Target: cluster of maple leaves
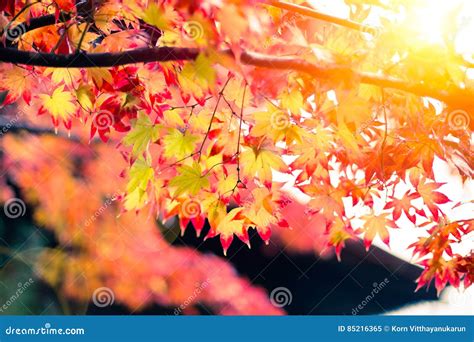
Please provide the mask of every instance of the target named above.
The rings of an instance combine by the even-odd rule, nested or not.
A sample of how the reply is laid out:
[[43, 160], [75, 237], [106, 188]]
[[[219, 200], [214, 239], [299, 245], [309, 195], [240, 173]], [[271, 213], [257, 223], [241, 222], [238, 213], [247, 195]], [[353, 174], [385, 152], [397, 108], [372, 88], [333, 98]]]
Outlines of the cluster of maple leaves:
[[[0, 65], [0, 89], [6, 95], [2, 105], [19, 104], [25, 121], [39, 122], [36, 114], [50, 117], [56, 130], [62, 125], [69, 131], [80, 136], [87, 130], [92, 144], [98, 138], [109, 145], [113, 143], [127, 165], [115, 170], [126, 178], [123, 188], [107, 185], [109, 193], [119, 192], [125, 220], [135, 221], [130, 212], [146, 212], [165, 221], [178, 215], [182, 231], [191, 225], [199, 236], [207, 219], [210, 226], [207, 238], [219, 236], [225, 253], [235, 236], [249, 245], [248, 230], [254, 228], [266, 242], [273, 231], [291, 227], [284, 211], [300, 194], [309, 200], [299, 214], [324, 220], [325, 232], [320, 238], [339, 254], [347, 240], [362, 237], [368, 248], [376, 237], [389, 244], [390, 230], [408, 222], [419, 228], [421, 237], [412, 246], [425, 269], [418, 282], [421, 287], [435, 279], [439, 292], [446, 284], [470, 286], [474, 279], [474, 255], [453, 254], [451, 246], [461, 242], [474, 230], [472, 218], [451, 222], [441, 208], [457, 207], [466, 203], [452, 203], [440, 188], [433, 165], [435, 159], [444, 160], [464, 182], [472, 177], [471, 126], [458, 126], [449, 115], [457, 108], [442, 108], [418, 95], [365, 84], [348, 73], [336, 73], [328, 81], [303, 72], [257, 67], [240, 63], [238, 57], [245, 50], [280, 56], [292, 56], [319, 63], [322, 54], [326, 64], [343, 63], [351, 69], [370, 71], [390, 70], [390, 74], [403, 80], [429, 83], [441, 89], [460, 83], [462, 68], [449, 60], [449, 66], [423, 62], [398, 40], [389, 39], [395, 30], [368, 40], [366, 34], [307, 19], [255, 1], [104, 1], [92, 10], [92, 22], [83, 20], [72, 0], [57, 1], [26, 4], [21, 1], [2, 1], [0, 18], [4, 28], [49, 14], [71, 13], [71, 19], [27, 32], [9, 43], [22, 50], [59, 54], [121, 52], [151, 46], [199, 47], [202, 52], [192, 61], [155, 62], [102, 68], [61, 68], [6, 64]], [[60, 210], [60, 203], [35, 191], [40, 210], [38, 214], [45, 224], [57, 227], [57, 234], [69, 241], [85, 221], [70, 218]], [[67, 205], [67, 212], [75, 216], [89, 205], [92, 212], [101, 206], [96, 200], [85, 204], [79, 183], [66, 174], [75, 206]], [[108, 179], [91, 163], [86, 175], [92, 184], [90, 191], [103, 193]], [[351, 19], [363, 21], [370, 13], [356, 1], [349, 1], [352, 5]], [[32, 176], [19, 169], [17, 183], [29, 193], [34, 186]], [[11, 156], [13, 164], [31, 164], [28, 158], [16, 161], [14, 155], [22, 148], [16, 145]], [[144, 241], [148, 235], [143, 227], [136, 227]], [[230, 48], [236, 58], [220, 52], [223, 48]], [[391, 56], [409, 56], [394, 64]], [[1, 142], [9, 149], [15, 144], [13, 140]], [[132, 266], [125, 262], [109, 268]], [[113, 153], [109, 147], [100, 157]], [[353, 216], [354, 209], [364, 215]]]

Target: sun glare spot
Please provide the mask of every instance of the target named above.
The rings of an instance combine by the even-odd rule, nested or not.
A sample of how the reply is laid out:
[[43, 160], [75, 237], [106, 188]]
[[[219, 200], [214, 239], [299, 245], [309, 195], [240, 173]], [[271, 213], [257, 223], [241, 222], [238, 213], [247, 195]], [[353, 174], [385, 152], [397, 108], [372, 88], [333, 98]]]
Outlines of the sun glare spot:
[[470, 0], [423, 0], [415, 2], [407, 14], [406, 21], [410, 27], [410, 31], [417, 35], [416, 39], [431, 45], [443, 45], [447, 43], [452, 44], [458, 53], [471, 55], [474, 54], [474, 46], [472, 39], [474, 32], [474, 1]]

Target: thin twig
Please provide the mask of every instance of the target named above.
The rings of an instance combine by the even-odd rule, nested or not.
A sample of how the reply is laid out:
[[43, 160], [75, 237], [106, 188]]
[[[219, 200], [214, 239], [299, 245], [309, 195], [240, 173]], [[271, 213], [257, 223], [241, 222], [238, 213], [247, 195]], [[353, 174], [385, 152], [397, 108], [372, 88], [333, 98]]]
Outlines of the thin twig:
[[212, 127], [213, 121], [217, 111], [220, 101], [223, 96], [223, 93], [225, 89], [231, 78], [232, 77], [229, 77], [219, 93], [214, 110], [213, 111], [209, 124], [209, 125], [203, 140], [198, 152], [199, 154], [199, 160], [197, 161], [200, 161], [203, 148]]

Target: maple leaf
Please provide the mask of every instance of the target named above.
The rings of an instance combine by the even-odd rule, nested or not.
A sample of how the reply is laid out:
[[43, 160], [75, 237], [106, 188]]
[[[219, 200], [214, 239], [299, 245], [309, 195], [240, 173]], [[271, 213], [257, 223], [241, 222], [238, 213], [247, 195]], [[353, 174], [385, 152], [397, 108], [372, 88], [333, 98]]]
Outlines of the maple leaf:
[[367, 250], [368, 250], [373, 241], [376, 236], [379, 236], [382, 241], [389, 246], [389, 236], [388, 227], [397, 228], [397, 227], [393, 221], [387, 218], [390, 214], [383, 214], [377, 215], [372, 214], [361, 217], [361, 219], [365, 220], [364, 226], [355, 232], [359, 234], [364, 232], [364, 243]]
[[344, 208], [343, 199], [346, 195], [346, 191], [343, 189], [336, 189], [325, 183], [317, 182], [314, 178], [311, 183], [299, 186], [297, 187], [312, 198], [308, 203], [308, 207], [313, 211], [321, 213], [328, 221], [332, 221], [336, 217], [342, 217], [344, 213]]
[[132, 130], [124, 137], [123, 142], [126, 146], [132, 146], [132, 155], [137, 156], [144, 152], [148, 147], [150, 143], [152, 143], [158, 140], [159, 134], [159, 125], [153, 124], [148, 116], [144, 113], [140, 113], [134, 125], [134, 129]]
[[408, 217], [412, 223], [416, 224], [416, 215], [411, 215], [409, 212], [412, 206], [411, 201], [420, 197], [415, 193], [408, 193], [411, 191], [407, 191], [401, 199], [393, 198], [385, 205], [384, 209], [389, 209], [393, 208], [393, 221], [397, 221], [401, 216], [402, 211]]
[[46, 68], [44, 73], [47, 75], [51, 75], [51, 79], [55, 84], [59, 84], [63, 83], [67, 86], [70, 87], [75, 83], [81, 78], [81, 74], [80, 70], [76, 69], [62, 68]]
[[269, 186], [272, 180], [272, 170], [284, 172], [288, 169], [287, 165], [283, 161], [276, 153], [261, 146], [257, 147], [246, 148], [242, 153], [240, 159], [243, 166], [243, 172], [244, 176], [251, 177], [258, 176], [261, 182]]
[[50, 113], [52, 117], [55, 128], [58, 126], [61, 120], [68, 129], [71, 127], [71, 120], [70, 118], [76, 110], [76, 105], [72, 102], [74, 101], [74, 97], [71, 92], [64, 90], [64, 86], [60, 86], [55, 89], [51, 95], [43, 94], [38, 95], [39, 99], [41, 100], [42, 108]]
[[1, 68], [0, 78], [3, 86], [4, 84], [9, 91], [8, 97], [11, 97], [14, 102], [18, 97], [22, 96], [25, 102], [29, 105], [31, 98], [31, 93], [28, 87], [32, 85], [28, 80], [27, 75], [27, 71], [15, 66], [9, 68]]
[[77, 88], [76, 93], [76, 97], [82, 109], [89, 111], [92, 111], [93, 107], [93, 100], [95, 100], [95, 97], [93, 93], [92, 88], [91, 86], [83, 85], [82, 85]]
[[149, 183], [153, 181], [154, 177], [154, 169], [143, 159], [137, 159], [130, 169], [129, 176], [129, 180], [127, 184], [127, 193], [125, 199], [124, 206], [126, 210], [138, 210], [142, 208], [147, 203], [148, 199], [148, 189]]
[[[248, 221], [248, 225], [255, 226], [258, 233], [264, 242], [268, 245], [271, 234], [271, 228], [278, 226], [287, 226], [287, 223], [279, 212], [279, 203], [282, 199], [277, 186], [273, 186], [272, 189], [264, 188], [256, 188], [251, 191], [252, 202], [245, 204], [245, 209], [243, 213]], [[244, 237], [240, 239], [249, 245], [248, 237]]]
[[225, 96], [227, 100], [233, 102], [240, 107], [242, 104], [242, 100], [244, 100], [243, 104], [244, 108], [248, 108], [251, 103], [253, 96], [246, 90], [244, 99], [244, 86], [242, 83], [242, 81], [237, 78], [231, 78], [228, 83], [224, 91]]
[[167, 135], [163, 138], [163, 142], [165, 150], [165, 156], [168, 158], [176, 158], [178, 161], [192, 154], [195, 148], [198, 137], [189, 134], [183, 133], [177, 129], [171, 129]]
[[285, 137], [286, 144], [289, 145], [294, 141], [301, 142], [301, 135], [299, 127], [291, 123], [291, 119], [289, 114], [281, 109], [280, 109], [272, 104], [267, 104], [267, 111], [254, 113], [255, 126], [252, 129], [251, 134], [256, 137], [271, 136], [275, 142]]
[[372, 120], [372, 111], [370, 102], [357, 96], [354, 91], [347, 94], [341, 94], [341, 103], [338, 104], [335, 114], [337, 116], [333, 120], [340, 125], [343, 123], [349, 127], [353, 124], [356, 130]]
[[425, 128], [427, 134], [420, 134], [420, 130], [413, 129], [413, 127], [408, 127], [401, 131], [401, 132], [407, 141], [403, 144], [399, 145], [396, 152], [396, 155], [405, 156], [403, 163], [407, 168], [414, 167], [420, 163], [426, 173], [430, 176], [432, 176], [433, 172], [432, 168], [435, 155], [445, 160], [445, 153], [439, 139], [435, 138], [431, 138], [429, 128]]
[[296, 89], [293, 89], [289, 91], [285, 91], [280, 94], [281, 106], [284, 108], [288, 109], [294, 114], [300, 115], [299, 114], [302, 108], [303, 110], [304, 104], [304, 100], [303, 96], [300, 91]]
[[178, 79], [183, 91], [193, 94], [195, 98], [202, 98], [204, 93], [202, 89], [215, 89], [216, 71], [213, 67], [210, 59], [205, 54], [200, 54], [194, 62], [188, 62], [178, 75]]
[[141, 15], [143, 20], [147, 23], [158, 28], [162, 30], [169, 30], [173, 21], [178, 17], [171, 7], [167, 7], [164, 9], [156, 3], [149, 4]]
[[460, 278], [459, 273], [456, 269], [456, 259], [447, 260], [441, 257], [437, 258], [423, 260], [422, 264], [425, 268], [421, 275], [417, 280], [418, 284], [416, 291], [418, 291], [422, 286], [429, 285], [432, 280], [435, 279], [435, 286], [439, 295], [444, 287], [449, 283], [458, 288], [460, 282]]
[[112, 75], [108, 69], [104, 68], [88, 68], [87, 71], [88, 76], [91, 78], [98, 88], [102, 88], [105, 82], [109, 84], [113, 84], [113, 79]]
[[216, 236], [216, 230], [219, 224], [226, 215], [227, 213], [227, 209], [226, 204], [219, 196], [214, 194], [210, 194], [210, 195], [204, 198], [201, 203], [203, 210], [207, 213], [207, 217], [209, 224], [211, 228], [207, 234], [206, 239], [212, 237]]
[[244, 227], [244, 219], [238, 215], [242, 212], [243, 208], [234, 208], [221, 220], [216, 229], [216, 233], [220, 235], [220, 239], [223, 249], [225, 256], [233, 240], [233, 236], [235, 233], [238, 237], [242, 237], [243, 239], [248, 241], [247, 233]]
[[351, 228], [349, 224], [345, 223], [342, 219], [336, 218], [330, 225], [328, 229], [329, 230], [328, 245], [335, 247], [336, 256], [340, 262], [341, 249], [345, 247], [346, 240], [354, 239], [354, 233]]
[[71, 25], [67, 31], [68, 37], [68, 41], [75, 49], [79, 49], [79, 42], [81, 42], [81, 47], [80, 45], [81, 50], [85, 50], [88, 51], [92, 45], [90, 43], [96, 39], [97, 39], [98, 35], [94, 33], [89, 31], [85, 32], [86, 28], [89, 28], [88, 23], [80, 23], [82, 24]]
[[174, 192], [174, 196], [178, 196], [184, 194], [197, 195], [199, 191], [209, 186], [209, 180], [207, 174], [202, 175], [201, 167], [198, 162], [194, 162], [191, 166], [184, 165], [178, 168], [178, 176], [174, 177], [169, 183], [171, 187], [176, 187]]
[[448, 197], [439, 191], [434, 191], [440, 188], [444, 184], [433, 182], [426, 182], [426, 179], [422, 179], [416, 186], [417, 192], [423, 199], [424, 203], [428, 208], [433, 215], [434, 219], [437, 220], [441, 211], [438, 206], [438, 204], [444, 204], [450, 201]]

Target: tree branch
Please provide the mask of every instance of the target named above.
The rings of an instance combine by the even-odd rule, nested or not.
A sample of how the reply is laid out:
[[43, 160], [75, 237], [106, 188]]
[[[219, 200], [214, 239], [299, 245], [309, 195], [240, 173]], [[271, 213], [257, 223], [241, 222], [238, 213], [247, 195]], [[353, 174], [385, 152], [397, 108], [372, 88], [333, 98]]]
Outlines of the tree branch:
[[198, 55], [200, 50], [196, 49], [186, 48], [158, 47], [160, 48], [143, 48], [116, 53], [92, 53], [94, 54], [78, 53], [65, 55], [61, 55], [28, 51], [23, 51], [11, 48], [0, 48], [0, 62], [4, 62], [22, 64], [34, 66], [39, 66], [63, 68], [81, 68], [104, 67], [110, 67], [138, 63], [161, 62], [183, 60], [194, 60]]
[[8, 37], [13, 37], [18, 38], [25, 33], [39, 28], [48, 26], [56, 24], [56, 23], [65, 22], [71, 19], [71, 14], [62, 11], [59, 15], [57, 22], [54, 14], [46, 15], [38, 17], [32, 18], [28, 21], [23, 22], [17, 25], [12, 28], [8, 28], [6, 35]]
[[376, 34], [378, 30], [374, 27], [361, 24], [350, 20], [321, 13], [313, 9], [308, 7], [290, 3], [284, 1], [272, 0], [268, 0], [267, 4], [275, 7], [316, 19], [334, 24], [348, 28], [372, 34]]
[[[254, 66], [271, 69], [291, 70], [304, 72], [322, 79], [333, 79], [337, 78], [349, 80], [355, 80], [367, 84], [404, 91], [420, 96], [425, 96], [440, 100], [448, 104], [467, 105], [471, 103], [474, 95], [471, 91], [458, 88], [454, 88], [450, 90], [441, 90], [422, 83], [412, 83], [384, 75], [355, 71], [345, 65], [326, 64], [323, 60], [320, 65], [293, 57], [277, 57], [251, 52], [243, 52], [240, 57], [241, 63]], [[37, 66], [75, 68], [104, 67], [110, 67], [129, 64], [155, 62], [160, 62], [184, 60], [193, 60], [203, 51], [192, 48], [156, 47], [152, 48], [143, 48], [117, 53], [95, 53], [91, 54], [81, 53], [65, 55], [61, 55], [23, 51], [11, 48], [0, 48], [0, 62], [23, 64]], [[231, 50], [222, 50], [222, 54], [232, 55]]]

